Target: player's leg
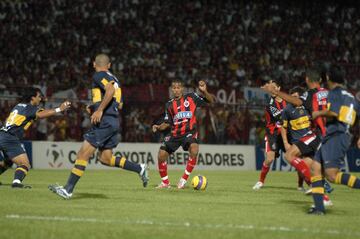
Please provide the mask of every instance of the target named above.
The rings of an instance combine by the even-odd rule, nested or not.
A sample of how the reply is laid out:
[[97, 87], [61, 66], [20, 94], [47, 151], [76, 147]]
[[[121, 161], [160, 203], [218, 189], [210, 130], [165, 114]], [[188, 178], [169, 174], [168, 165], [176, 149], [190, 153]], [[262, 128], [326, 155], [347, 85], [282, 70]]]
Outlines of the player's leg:
[[86, 140], [85, 139], [80, 149], [77, 154], [77, 158], [74, 165], [73, 169], [72, 169], [66, 184], [64, 187], [57, 185], [49, 185], [48, 188], [60, 196], [66, 199], [72, 198], [71, 197], [74, 189], [79, 180], [84, 173], [85, 170], [90, 157], [95, 153], [96, 149], [95, 147]]
[[24, 188], [24, 186], [22, 183], [22, 182], [26, 176], [30, 168], [31, 167], [26, 153], [21, 153], [23, 154], [18, 155], [11, 159], [13, 163], [15, 163], [17, 166], [15, 170], [14, 177], [14, 179], [12, 183], [12, 187], [15, 188]]
[[140, 177], [143, 182], [143, 186], [146, 187], [148, 182], [148, 178], [147, 165], [145, 164], [138, 164], [126, 159], [125, 157], [121, 156], [114, 156], [112, 150], [113, 149], [102, 149], [104, 150], [100, 150], [99, 154], [100, 160], [101, 163], [107, 166], [114, 167], [122, 168], [122, 169], [138, 173]]
[[[199, 144], [195, 142], [192, 142], [188, 148], [189, 154], [189, 159], [188, 159], [184, 173], [180, 179], [178, 183], [177, 188], [182, 189], [184, 189], [187, 181], [195, 166], [197, 162], [197, 158], [199, 150]], [[187, 149], [186, 145], [184, 149], [184, 150]]]
[[325, 213], [324, 198], [324, 190], [323, 181], [321, 161], [321, 152], [318, 152], [317, 155], [313, 161], [311, 166], [312, 172], [311, 182], [312, 190], [312, 195], [314, 202], [314, 207], [310, 209], [309, 213], [312, 214], [321, 215]]
[[351, 188], [353, 188], [360, 189], [360, 179], [357, 177], [348, 173], [339, 172], [341, 171], [337, 168], [328, 168], [326, 169], [325, 170], [326, 178], [331, 182], [333, 183], [345, 185]]
[[285, 156], [286, 161], [290, 163], [299, 173], [301, 173], [304, 178], [305, 182], [309, 185], [311, 184], [311, 173], [309, 168], [305, 161], [300, 158], [300, 157], [302, 154], [302, 152], [300, 150], [302, 143], [303, 142], [299, 142], [295, 144], [292, 144], [290, 148], [286, 151]]
[[253, 187], [254, 190], [258, 190], [258, 189], [262, 188], [265, 182], [266, 177], [270, 169], [270, 167], [273, 161], [275, 160], [276, 156], [276, 152], [278, 152], [278, 148], [276, 144], [276, 141], [272, 140], [266, 136], [265, 139], [265, 153], [266, 151], [265, 157], [260, 174], [259, 180]]
[[170, 182], [168, 177], [167, 168], [167, 160], [170, 154], [165, 150], [161, 148], [160, 147], [158, 154], [158, 168], [161, 179], [161, 183], [156, 187], [159, 188], [169, 188], [170, 186]]

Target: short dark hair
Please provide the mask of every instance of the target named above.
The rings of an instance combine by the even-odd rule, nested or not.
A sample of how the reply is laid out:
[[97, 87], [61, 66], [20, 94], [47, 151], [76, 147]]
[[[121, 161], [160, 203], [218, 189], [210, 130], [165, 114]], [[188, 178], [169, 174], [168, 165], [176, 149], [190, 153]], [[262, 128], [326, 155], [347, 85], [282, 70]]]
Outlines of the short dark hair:
[[297, 93], [300, 95], [302, 95], [305, 91], [305, 89], [304, 88], [299, 86], [296, 86], [292, 88], [292, 90], [291, 88], [289, 92], [290, 94]]
[[333, 82], [341, 84], [345, 82], [344, 76], [345, 78], [345, 73], [342, 68], [338, 65], [334, 64], [333, 63], [330, 67], [328, 72], [329, 80]]
[[179, 84], [184, 85], [184, 82], [181, 80], [177, 78], [175, 78], [171, 80], [171, 84], [176, 83], [181, 83]]
[[40, 89], [35, 87], [30, 87], [28, 88], [23, 89], [22, 94], [21, 102], [22, 101], [24, 103], [29, 103], [31, 101], [32, 97], [36, 97], [39, 92], [42, 97], [43, 95]]
[[311, 82], [321, 82], [321, 75], [319, 71], [319, 70], [314, 67], [312, 68], [306, 69], [305, 74], [306, 78], [307, 76], [309, 80]]
[[270, 79], [265, 82], [267, 83], [274, 83], [278, 86], [280, 86], [280, 80], [274, 79]]

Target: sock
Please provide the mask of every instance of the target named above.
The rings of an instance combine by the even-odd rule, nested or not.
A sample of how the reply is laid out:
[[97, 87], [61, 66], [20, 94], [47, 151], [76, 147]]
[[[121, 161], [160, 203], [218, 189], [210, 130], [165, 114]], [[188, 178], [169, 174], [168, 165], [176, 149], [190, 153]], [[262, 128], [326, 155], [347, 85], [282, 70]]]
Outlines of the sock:
[[182, 177], [185, 180], [187, 180], [189, 176], [193, 170], [196, 164], [197, 160], [197, 158], [195, 157], [193, 158], [189, 157], [189, 159], [187, 163], [186, 168]]
[[168, 178], [167, 169], [167, 162], [162, 162], [158, 161], [158, 166], [159, 172], [161, 179], [164, 184], [168, 184], [170, 183]]
[[321, 176], [313, 176], [315, 177], [311, 177], [312, 187], [312, 194], [315, 206], [316, 209], [320, 211], [325, 212], [324, 204], [323, 201], [324, 197], [324, 193], [323, 180]]
[[352, 175], [347, 173], [338, 172], [336, 176], [335, 184], [340, 184], [347, 185], [349, 187], [353, 188], [360, 189], [360, 179], [355, 176]]
[[83, 175], [87, 165], [87, 161], [81, 159], [77, 159], [69, 177], [67, 183], [64, 187], [68, 193], [72, 193], [75, 186], [82, 175]]
[[298, 176], [298, 187], [302, 187], [301, 188], [303, 187], [304, 178], [300, 172], [297, 172]]
[[109, 166], [113, 167], [117, 167], [122, 168], [125, 170], [127, 170], [135, 172], [140, 173], [142, 169], [140, 165], [141, 164], [138, 164], [126, 159], [125, 157], [118, 157], [112, 156], [112, 158]]
[[270, 169], [270, 166], [266, 165], [265, 162], [264, 162], [262, 167], [259, 181], [263, 183], [264, 183], [266, 177]]
[[15, 171], [13, 183], [21, 183], [26, 176], [29, 170], [25, 165], [21, 165], [17, 167]]
[[298, 158], [296, 158], [291, 161], [291, 165], [299, 172], [302, 174], [305, 181], [309, 186], [311, 183], [311, 175], [309, 167], [308, 167], [304, 161]]

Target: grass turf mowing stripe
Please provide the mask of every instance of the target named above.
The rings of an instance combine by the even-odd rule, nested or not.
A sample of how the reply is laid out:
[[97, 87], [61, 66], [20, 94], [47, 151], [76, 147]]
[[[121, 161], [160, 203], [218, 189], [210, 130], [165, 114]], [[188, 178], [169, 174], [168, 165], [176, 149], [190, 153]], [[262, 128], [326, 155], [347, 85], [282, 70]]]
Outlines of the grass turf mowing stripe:
[[341, 235], [356, 236], [360, 236], [359, 232], [344, 231], [334, 230], [333, 229], [327, 230], [316, 230], [305, 228], [293, 228], [281, 226], [280, 227], [274, 226], [259, 226], [240, 224], [197, 224], [186, 222], [180, 223], [164, 222], [149, 220], [143, 219], [145, 220], [115, 220], [92, 218], [71, 217], [53, 216], [26, 215], [13, 214], [9, 214], [4, 217], [8, 219], [21, 220], [27, 220], [50, 221], [79, 222], [86, 222], [99, 223], [110, 224], [143, 225], [173, 226], [176, 227], [193, 227], [205, 229], [224, 229], [253, 230], [262, 231], [285, 232], [295, 232], [315, 234]]

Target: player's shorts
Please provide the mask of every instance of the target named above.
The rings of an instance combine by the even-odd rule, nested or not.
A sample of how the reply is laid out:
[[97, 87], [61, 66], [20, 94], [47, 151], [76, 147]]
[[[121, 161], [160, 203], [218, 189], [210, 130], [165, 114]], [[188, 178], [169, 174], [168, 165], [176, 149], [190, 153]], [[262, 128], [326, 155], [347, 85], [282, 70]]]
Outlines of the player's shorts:
[[164, 150], [170, 154], [171, 154], [177, 150], [181, 145], [184, 151], [188, 151], [189, 148], [192, 143], [194, 143], [198, 144], [199, 142], [197, 137], [197, 133], [193, 134], [189, 133], [189, 134], [179, 137], [166, 136], [163, 141], [161, 146], [160, 149]]
[[19, 155], [26, 153], [25, 147], [17, 137], [4, 131], [0, 131], [0, 149], [3, 153], [4, 159], [9, 158], [7, 159], [12, 159]]
[[320, 149], [316, 152], [315, 156], [315, 160], [323, 164], [324, 169], [331, 168], [336, 168], [341, 169], [344, 165], [344, 160], [346, 153], [350, 146], [351, 142], [351, 135], [346, 133], [339, 133], [330, 136], [326, 136], [326, 137], [322, 143]]
[[282, 138], [280, 134], [276, 134], [270, 135], [271, 134], [266, 134], [265, 137], [265, 152], [267, 153], [273, 151], [271, 152], [275, 152], [275, 156], [276, 158], [280, 156], [280, 150], [285, 153], [285, 149]]
[[309, 157], [313, 157], [318, 149], [321, 143], [321, 138], [318, 136], [314, 134], [312, 135], [306, 136], [301, 138], [300, 140], [295, 143], [294, 144], [298, 147], [300, 151], [302, 156]]
[[107, 117], [103, 117], [99, 125], [95, 126], [92, 127], [89, 131], [85, 133], [83, 137], [87, 141], [93, 146], [96, 148], [101, 149], [111, 149], [116, 147], [119, 142], [119, 124], [118, 119], [119, 118], [115, 117], [105, 116]]

